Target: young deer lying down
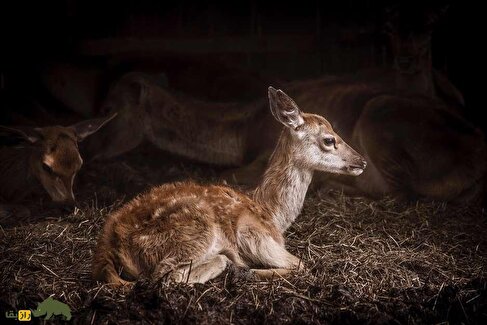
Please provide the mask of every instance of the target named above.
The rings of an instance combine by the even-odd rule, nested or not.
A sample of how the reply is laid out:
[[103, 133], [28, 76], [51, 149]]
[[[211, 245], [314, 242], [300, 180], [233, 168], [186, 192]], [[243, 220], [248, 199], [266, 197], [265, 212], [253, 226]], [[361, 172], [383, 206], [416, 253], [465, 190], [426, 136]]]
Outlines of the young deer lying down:
[[283, 130], [262, 181], [251, 197], [224, 186], [203, 186], [188, 182], [168, 184], [154, 188], [147, 193], [136, 198], [108, 217], [94, 257], [93, 274], [95, 279], [118, 285], [126, 284], [140, 276], [166, 277], [175, 282], [205, 282], [218, 276], [226, 267], [229, 261], [240, 267], [257, 267], [251, 270], [257, 278], [269, 278], [276, 274], [284, 275], [303, 266], [300, 260], [285, 249], [283, 234], [300, 213], [314, 170], [358, 176], [362, 173], [366, 165], [364, 159], [341, 139], [333, 130], [328, 121], [321, 116], [302, 113], [293, 100], [280, 90], [269, 87], [270, 108], [274, 117], [285, 126]]

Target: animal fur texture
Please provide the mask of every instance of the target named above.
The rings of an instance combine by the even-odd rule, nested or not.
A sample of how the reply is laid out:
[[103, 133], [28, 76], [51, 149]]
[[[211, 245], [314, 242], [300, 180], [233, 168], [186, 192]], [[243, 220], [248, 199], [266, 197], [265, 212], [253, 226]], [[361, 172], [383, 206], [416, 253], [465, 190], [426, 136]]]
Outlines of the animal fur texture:
[[95, 279], [118, 285], [126, 284], [142, 276], [151, 277], [166, 277], [175, 282], [204, 282], [219, 275], [230, 261], [240, 267], [261, 268], [251, 270], [259, 278], [281, 275], [303, 268], [302, 261], [286, 250], [283, 234], [299, 214], [314, 170], [353, 175], [360, 175], [367, 165], [362, 157], [344, 142], [332, 129], [330, 124], [321, 116], [302, 113], [292, 99], [281, 91], [269, 87], [269, 97], [272, 114], [284, 127], [261, 184], [257, 188], [252, 197], [225, 186], [216, 185], [204, 186], [188, 182], [161, 185], [137, 197], [109, 216], [99, 240], [93, 263], [93, 274]]

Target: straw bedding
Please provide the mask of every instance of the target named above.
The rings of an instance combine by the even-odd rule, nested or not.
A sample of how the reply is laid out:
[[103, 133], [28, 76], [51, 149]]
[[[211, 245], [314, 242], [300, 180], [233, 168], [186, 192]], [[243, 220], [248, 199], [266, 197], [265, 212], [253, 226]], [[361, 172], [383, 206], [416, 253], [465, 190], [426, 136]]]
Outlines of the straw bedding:
[[153, 185], [168, 181], [191, 178], [204, 182], [214, 181], [218, 172], [208, 167], [179, 161], [149, 148], [143, 148], [116, 160], [86, 164], [77, 181], [79, 203], [76, 209], [67, 212], [51, 205], [45, 200], [33, 200], [29, 206], [32, 212], [30, 218], [3, 220], [0, 232], [0, 311], [32, 308], [50, 295], [72, 307], [74, 322], [95, 324], [209, 323], [409, 323], [413, 324], [447, 322], [473, 324], [487, 322], [487, 219], [482, 209], [475, 206], [455, 206], [434, 202], [400, 202], [391, 198], [376, 200], [346, 196], [336, 191], [314, 191], [308, 194], [302, 214], [286, 234], [288, 250], [304, 260], [309, 271], [284, 279], [277, 278], [269, 282], [255, 282], [250, 280], [246, 271], [231, 267], [220, 277], [204, 285], [170, 284], [142, 279], [129, 290], [112, 289], [91, 279], [91, 259], [98, 235], [107, 215], [130, 198]]

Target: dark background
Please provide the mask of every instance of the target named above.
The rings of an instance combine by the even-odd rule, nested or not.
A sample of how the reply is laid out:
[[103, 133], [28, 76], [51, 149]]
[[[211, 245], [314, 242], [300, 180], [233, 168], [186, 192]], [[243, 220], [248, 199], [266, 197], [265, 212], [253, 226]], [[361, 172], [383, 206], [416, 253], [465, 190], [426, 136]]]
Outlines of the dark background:
[[[299, 221], [288, 234], [288, 246], [299, 256], [306, 257], [305, 249], [312, 243], [315, 251], [306, 262], [316, 277], [300, 276], [268, 286], [253, 283], [233, 271], [211, 284], [193, 287], [156, 285], [142, 280], [131, 293], [123, 295], [91, 279], [91, 255], [105, 216], [125, 200], [153, 185], [171, 180], [216, 176], [207, 166], [197, 166], [144, 149], [115, 161], [93, 162], [82, 168], [75, 191], [82, 205], [78, 212], [61, 212], [42, 199], [31, 200], [34, 222], [12, 218], [13, 228], [2, 228], [1, 250], [0, 311], [16, 310], [20, 306], [30, 308], [52, 294], [73, 308], [79, 323], [115, 323], [130, 320], [152, 323], [203, 323], [207, 322], [292, 323], [391, 323], [485, 323], [487, 301], [485, 273], [485, 213], [472, 206], [455, 207], [441, 203], [413, 203], [345, 197], [340, 192], [310, 194]], [[181, 71], [181, 65], [194, 65], [196, 87], [207, 78], [220, 78], [214, 62], [225, 61], [249, 74], [262, 76], [264, 80], [291, 80], [355, 72], [367, 68], [390, 66], [391, 55], [383, 31], [387, 8], [397, 3], [390, 1], [264, 1], [165, 1], [69, 0], [19, 1], [1, 1], [0, 16], [0, 124], [13, 123], [12, 113], [33, 115], [33, 123], [41, 123], [40, 106], [60, 117], [73, 113], [42, 86], [40, 75], [45, 67], [54, 62], [73, 62], [79, 65], [107, 70], [106, 84], [98, 93], [101, 101], [111, 80], [131, 68], [134, 61], [149, 62], [165, 58], [162, 71]], [[446, 74], [465, 96], [467, 117], [487, 131], [483, 116], [482, 61], [477, 51], [484, 46], [483, 9], [466, 1], [453, 2], [434, 30], [432, 44], [433, 66]], [[403, 5], [411, 26], [421, 28], [420, 13], [445, 6], [445, 2], [405, 1]], [[265, 85], [258, 84], [257, 91], [265, 94]], [[244, 94], [228, 93], [228, 100], [234, 97]], [[424, 279], [424, 285], [415, 286], [418, 279]], [[216, 72], [207, 76], [204, 67]]]
[[[43, 98], [48, 105], [57, 106], [38, 88], [37, 73], [46, 63], [56, 61], [76, 61], [100, 63], [125, 61], [137, 56], [143, 60], [167, 54], [177, 57], [204, 58], [226, 58], [245, 70], [287, 80], [315, 77], [325, 74], [336, 74], [352, 72], [365, 68], [387, 65], [390, 54], [382, 32], [386, 9], [399, 3], [388, 1], [296, 1], [292, 2], [270, 1], [140, 1], [53, 0], [49, 1], [13, 2], [2, 10], [1, 81], [2, 109], [20, 107], [20, 102], [31, 96]], [[467, 116], [485, 129], [485, 124], [481, 118], [481, 101], [473, 86], [478, 74], [477, 62], [472, 58], [478, 46], [481, 31], [472, 27], [475, 9], [466, 2], [435, 2], [407, 2], [400, 4], [407, 9], [413, 23], [416, 14], [449, 4], [449, 9], [436, 26], [432, 37], [433, 61], [435, 68], [445, 73], [466, 98]], [[136, 40], [153, 40], [141, 45]], [[114, 41], [107, 49], [106, 39]]]

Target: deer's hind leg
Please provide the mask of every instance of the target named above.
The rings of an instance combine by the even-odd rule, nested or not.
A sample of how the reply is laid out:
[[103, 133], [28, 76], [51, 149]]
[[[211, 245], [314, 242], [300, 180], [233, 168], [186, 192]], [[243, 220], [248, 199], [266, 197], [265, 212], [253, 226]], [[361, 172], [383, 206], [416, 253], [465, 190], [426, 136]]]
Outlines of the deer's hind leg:
[[137, 256], [146, 275], [157, 278], [162, 278], [176, 282], [204, 282], [217, 276], [225, 269], [228, 259], [218, 253], [222, 250], [216, 225], [213, 223], [212, 212], [199, 206], [191, 205], [169, 208], [170, 212], [166, 215], [165, 211], [159, 211], [158, 215], [148, 222], [132, 236], [133, 247], [136, 247], [133, 256]]

